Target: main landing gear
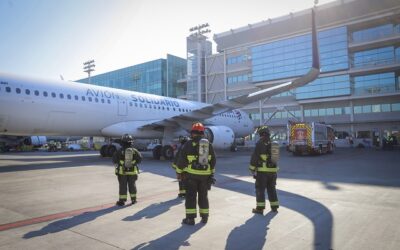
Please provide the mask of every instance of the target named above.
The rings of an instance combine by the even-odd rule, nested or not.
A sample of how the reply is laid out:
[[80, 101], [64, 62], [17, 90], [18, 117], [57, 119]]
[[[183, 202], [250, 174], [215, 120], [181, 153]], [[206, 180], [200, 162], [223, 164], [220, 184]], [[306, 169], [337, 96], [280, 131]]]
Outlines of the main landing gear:
[[174, 158], [174, 150], [172, 146], [171, 145], [167, 145], [161, 146], [163, 145], [157, 145], [153, 150], [153, 158], [159, 160], [161, 157], [162, 155], [166, 160], [170, 160]]
[[111, 145], [106, 144], [108, 145], [103, 145], [100, 150], [100, 155], [103, 157], [112, 157], [114, 153], [117, 149], [115, 145], [109, 144]]

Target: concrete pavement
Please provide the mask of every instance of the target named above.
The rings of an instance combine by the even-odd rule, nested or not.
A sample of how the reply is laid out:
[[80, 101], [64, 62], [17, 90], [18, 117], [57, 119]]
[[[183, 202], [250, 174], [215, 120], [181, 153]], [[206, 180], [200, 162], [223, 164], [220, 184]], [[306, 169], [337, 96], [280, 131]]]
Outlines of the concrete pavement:
[[152, 160], [149, 152], [143, 153], [146, 157], [141, 167], [142, 172], [137, 183], [138, 189], [138, 204], [121, 208], [113, 206], [118, 196], [118, 186], [113, 167], [109, 158], [100, 158], [97, 152], [64, 152], [50, 153], [44, 152], [0, 154], [0, 249], [240, 249], [400, 249], [400, 165], [400, 153], [395, 151], [379, 151], [372, 149], [338, 149], [333, 155], [295, 157], [282, 151], [277, 187], [281, 206], [278, 214], [268, 213], [263, 216], [251, 214], [251, 209], [255, 206], [254, 181], [248, 174], [248, 163], [251, 152], [218, 152], [216, 184], [209, 193], [210, 205], [210, 220], [205, 226], [198, 219], [193, 227], [180, 224], [184, 214], [184, 200], [177, 198], [178, 185], [169, 162]]

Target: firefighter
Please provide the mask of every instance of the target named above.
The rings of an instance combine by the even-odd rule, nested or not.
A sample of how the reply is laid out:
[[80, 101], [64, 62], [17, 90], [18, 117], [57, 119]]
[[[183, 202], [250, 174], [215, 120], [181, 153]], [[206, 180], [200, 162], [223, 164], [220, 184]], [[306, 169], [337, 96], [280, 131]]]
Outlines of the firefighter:
[[188, 140], [189, 139], [185, 136], [180, 136], [179, 139], [180, 145], [176, 154], [174, 160], [172, 164], [173, 169], [175, 169], [179, 187], [179, 190], [178, 197], [183, 198], [185, 197], [186, 191], [184, 181], [182, 178], [182, 175], [178, 169], [177, 165], [176, 165], [178, 161], [179, 155], [183, 146]]
[[207, 223], [209, 215], [209, 210], [208, 191], [210, 183], [214, 180], [214, 176], [216, 160], [215, 153], [211, 143], [207, 139], [203, 138], [205, 129], [202, 123], [196, 123], [192, 125], [191, 134], [191, 139], [185, 143], [180, 153], [177, 165], [178, 166], [177, 171], [184, 176], [186, 187], [186, 201], [185, 199], [186, 216], [182, 221], [183, 224], [191, 225], [195, 225], [195, 219], [197, 216], [196, 203], [197, 193], [198, 195], [198, 200], [199, 212], [202, 223]]
[[258, 214], [263, 214], [265, 207], [265, 189], [267, 189], [268, 197], [271, 209], [274, 213], [278, 211], [279, 205], [276, 189], [276, 185], [277, 175], [278, 168], [276, 162], [274, 163], [271, 158], [271, 145], [270, 134], [269, 130], [267, 126], [261, 126], [257, 131], [260, 137], [260, 138], [256, 145], [255, 149], [252, 155], [249, 168], [252, 174], [255, 179], [256, 199], [256, 208], [253, 209], [252, 212]]
[[137, 149], [133, 148], [133, 136], [126, 134], [121, 137], [121, 146], [123, 147], [116, 151], [113, 156], [113, 162], [116, 164], [115, 173], [117, 175], [119, 184], [119, 199], [115, 204], [119, 206], [123, 206], [127, 200], [127, 187], [129, 190], [130, 198], [132, 203], [130, 204], [135, 204], [137, 200], [136, 197], [137, 191], [135, 182], [138, 178], [138, 165], [141, 161], [142, 157], [140, 153]]

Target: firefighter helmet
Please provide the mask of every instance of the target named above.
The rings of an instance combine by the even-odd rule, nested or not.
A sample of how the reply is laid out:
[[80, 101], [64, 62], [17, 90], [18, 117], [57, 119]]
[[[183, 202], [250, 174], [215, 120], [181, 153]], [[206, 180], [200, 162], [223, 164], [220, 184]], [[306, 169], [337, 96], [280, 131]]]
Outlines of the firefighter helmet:
[[203, 134], [205, 130], [204, 125], [202, 123], [198, 122], [196, 124], [195, 122], [192, 126], [191, 132]]
[[121, 139], [122, 142], [127, 143], [133, 143], [134, 140], [132, 136], [128, 134], [124, 134]]
[[262, 126], [258, 128], [257, 133], [261, 136], [266, 135], [270, 135], [270, 132], [268, 126]]

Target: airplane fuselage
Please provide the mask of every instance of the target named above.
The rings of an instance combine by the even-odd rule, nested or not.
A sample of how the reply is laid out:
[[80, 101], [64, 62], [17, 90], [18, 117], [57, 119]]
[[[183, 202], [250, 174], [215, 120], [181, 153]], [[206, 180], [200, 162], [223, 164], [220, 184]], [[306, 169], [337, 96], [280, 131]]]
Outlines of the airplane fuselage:
[[[130, 91], [116, 89], [68, 81], [53, 81], [24, 78], [6, 74], [0, 74], [0, 134], [9, 135], [64, 135], [87, 136], [118, 136], [125, 131], [130, 133], [137, 138], [159, 138], [163, 137], [163, 131], [154, 129], [138, 129], [144, 125], [198, 109], [207, 106], [207, 104]], [[234, 132], [236, 137], [246, 136], [253, 131], [253, 123], [245, 112], [238, 110], [233, 110], [204, 120], [204, 124], [229, 126]]]

